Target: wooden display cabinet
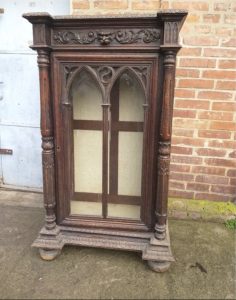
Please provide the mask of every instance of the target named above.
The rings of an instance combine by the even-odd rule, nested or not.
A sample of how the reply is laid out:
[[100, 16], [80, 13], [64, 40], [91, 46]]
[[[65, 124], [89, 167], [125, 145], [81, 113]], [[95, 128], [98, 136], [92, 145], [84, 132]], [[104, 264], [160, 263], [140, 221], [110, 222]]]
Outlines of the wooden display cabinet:
[[46, 213], [45, 224], [32, 246], [39, 248], [41, 258], [48, 260], [54, 259], [58, 255], [65, 244], [73, 245], [125, 250], [141, 252], [143, 258], [154, 271], [161, 272], [167, 270], [173, 260], [170, 245], [167, 220], [168, 187], [173, 103], [176, 55], [180, 47], [178, 40], [179, 32], [187, 13], [183, 11], [165, 10], [153, 15], [141, 15], [96, 17], [68, 16], [53, 17], [46, 13], [30, 13], [22, 15], [33, 24], [33, 49], [37, 51], [40, 83], [42, 148], [44, 199]]

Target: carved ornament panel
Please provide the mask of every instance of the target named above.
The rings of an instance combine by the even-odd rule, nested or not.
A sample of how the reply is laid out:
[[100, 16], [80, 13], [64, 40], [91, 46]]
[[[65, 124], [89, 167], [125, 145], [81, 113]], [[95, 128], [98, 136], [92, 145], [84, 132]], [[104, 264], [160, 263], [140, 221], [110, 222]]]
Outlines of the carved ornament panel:
[[103, 45], [101, 46], [111, 45], [140, 44], [149, 44], [160, 45], [160, 29], [125, 29], [113, 30], [109, 31], [101, 29], [101, 30], [72, 30], [62, 30], [54, 31], [52, 38], [52, 43], [56, 45]]

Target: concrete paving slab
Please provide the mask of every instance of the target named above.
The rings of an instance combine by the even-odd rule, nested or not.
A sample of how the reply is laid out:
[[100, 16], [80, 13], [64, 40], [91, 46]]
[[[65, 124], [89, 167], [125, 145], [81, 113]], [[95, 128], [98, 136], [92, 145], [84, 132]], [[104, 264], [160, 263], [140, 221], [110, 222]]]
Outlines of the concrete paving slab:
[[134, 253], [77, 247], [65, 247], [60, 255], [55, 261], [47, 262], [41, 260], [36, 249], [31, 249], [30, 245], [36, 236], [44, 221], [44, 212], [42, 208], [20, 207], [0, 203], [0, 293], [0, 297], [4, 299], [147, 299], [236, 299], [235, 282], [235, 235], [233, 231], [227, 229], [221, 224], [191, 221], [170, 221], [170, 230], [172, 245], [172, 249], [176, 259], [168, 272], [161, 274], [153, 273], [142, 260], [140, 254]]

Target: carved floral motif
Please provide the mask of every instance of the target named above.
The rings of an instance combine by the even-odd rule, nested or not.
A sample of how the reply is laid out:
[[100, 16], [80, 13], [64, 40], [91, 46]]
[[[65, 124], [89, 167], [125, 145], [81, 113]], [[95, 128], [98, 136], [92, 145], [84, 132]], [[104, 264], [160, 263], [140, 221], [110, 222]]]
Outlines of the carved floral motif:
[[89, 31], [80, 32], [76, 31], [59, 31], [55, 33], [53, 37], [54, 41], [58, 44], [83, 44], [81, 45], [91, 44], [97, 41], [102, 45], [107, 45], [114, 42], [121, 44], [131, 44], [139, 42], [148, 43], [160, 41], [160, 30], [156, 29], [146, 29], [136, 30], [130, 29], [128, 30], [120, 30], [107, 32]]
[[159, 157], [158, 164], [158, 174], [161, 175], [169, 175], [169, 171], [170, 159], [168, 158]]

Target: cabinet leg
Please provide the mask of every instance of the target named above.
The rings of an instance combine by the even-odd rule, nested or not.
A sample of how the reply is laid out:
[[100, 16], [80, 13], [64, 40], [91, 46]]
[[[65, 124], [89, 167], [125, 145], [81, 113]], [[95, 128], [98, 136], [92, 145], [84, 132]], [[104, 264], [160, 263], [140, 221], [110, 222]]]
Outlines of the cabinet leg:
[[40, 257], [44, 260], [49, 261], [53, 260], [60, 254], [61, 250], [59, 249], [46, 249], [40, 248], [39, 251]]
[[167, 261], [154, 261], [148, 260], [150, 261], [147, 261], [149, 267], [154, 271], [160, 273], [162, 273], [168, 270], [170, 266], [171, 263]]

